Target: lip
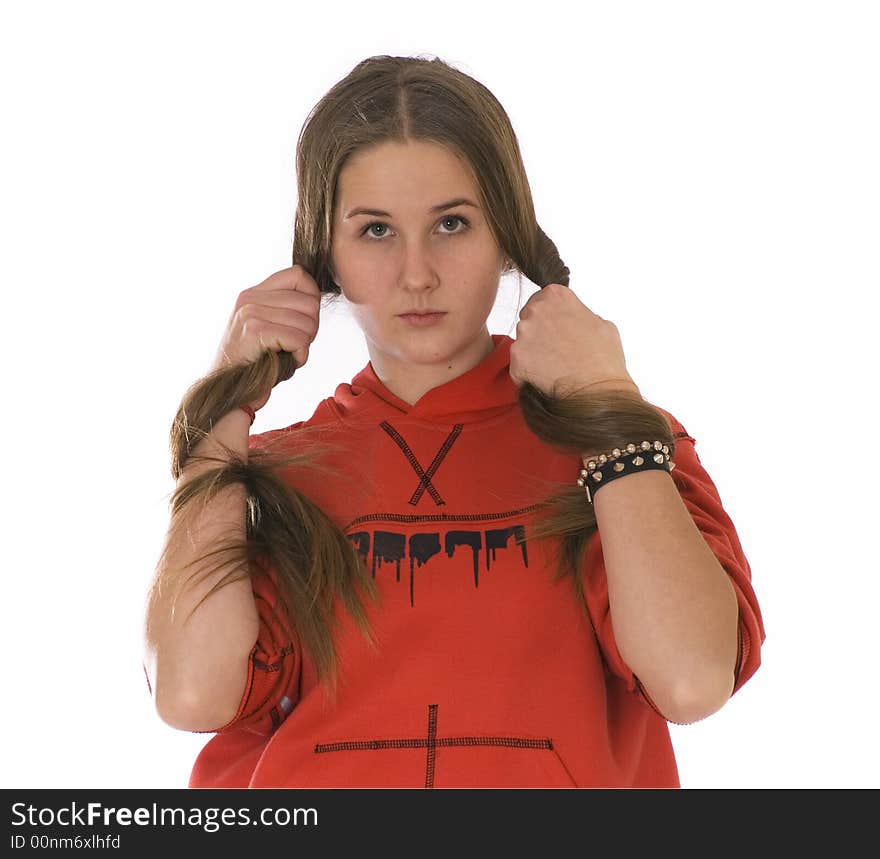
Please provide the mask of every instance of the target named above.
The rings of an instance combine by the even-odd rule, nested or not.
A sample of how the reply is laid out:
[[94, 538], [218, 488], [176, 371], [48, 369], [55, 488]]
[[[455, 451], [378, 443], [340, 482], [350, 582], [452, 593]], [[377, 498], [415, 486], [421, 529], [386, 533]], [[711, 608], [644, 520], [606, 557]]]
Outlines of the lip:
[[446, 314], [446, 312], [440, 311], [430, 311], [428, 312], [416, 312], [404, 314], [399, 314], [400, 318], [415, 326], [429, 326], [438, 323]]

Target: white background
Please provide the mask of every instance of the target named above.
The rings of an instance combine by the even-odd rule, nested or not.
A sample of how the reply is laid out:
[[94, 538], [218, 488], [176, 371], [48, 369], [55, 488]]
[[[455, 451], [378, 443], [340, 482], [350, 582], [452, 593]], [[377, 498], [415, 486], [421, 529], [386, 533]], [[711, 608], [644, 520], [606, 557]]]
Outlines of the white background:
[[[166, 528], [171, 481], [167, 443], [172, 418], [185, 389], [206, 371], [238, 292], [291, 263], [295, 141], [310, 107], [360, 60], [375, 53], [439, 56], [485, 83], [506, 107], [520, 142], [541, 226], [557, 244], [579, 298], [620, 329], [629, 370], [646, 396], [682, 420], [738, 529], [767, 625], [763, 666], [724, 708], [700, 724], [673, 728], [683, 786], [694, 788], [878, 787], [877, 702], [877, 305], [880, 247], [880, 61], [877, 4], [867, 2], [411, 3], [79, 2], [5, 3], [0, 38], [3, 125], [0, 165], [4, 492], [2, 576], [2, 787], [183, 787], [206, 736], [174, 731], [155, 716], [140, 666], [143, 601]], [[297, 421], [366, 363], [367, 352], [351, 318], [327, 312], [305, 368], [275, 392], [253, 428], [258, 432]], [[516, 335], [517, 284], [506, 279], [489, 330]], [[521, 303], [536, 289], [524, 279]]]

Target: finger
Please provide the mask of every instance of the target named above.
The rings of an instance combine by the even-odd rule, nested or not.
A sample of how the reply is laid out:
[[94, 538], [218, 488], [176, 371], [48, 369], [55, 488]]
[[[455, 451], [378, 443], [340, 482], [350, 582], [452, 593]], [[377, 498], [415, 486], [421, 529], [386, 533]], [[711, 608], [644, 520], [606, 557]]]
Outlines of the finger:
[[252, 289], [260, 291], [269, 291], [281, 289], [286, 289], [320, 297], [320, 290], [314, 278], [299, 263], [287, 268], [283, 269], [274, 273]]
[[236, 311], [240, 311], [248, 307], [259, 308], [261, 313], [268, 314], [275, 310], [297, 311], [304, 314], [319, 317], [321, 306], [321, 301], [320, 297], [301, 292], [288, 288], [265, 291], [257, 291], [252, 288], [241, 293], [236, 303]]
[[[306, 333], [297, 328], [270, 322], [261, 321], [253, 324], [249, 332], [249, 337], [253, 337], [254, 341], [262, 350], [271, 349], [275, 351], [286, 351], [298, 356], [308, 354], [310, 339]], [[300, 364], [305, 363], [304, 359], [300, 360]]]
[[291, 310], [275, 308], [261, 308], [257, 305], [249, 304], [242, 308], [236, 317], [235, 324], [239, 330], [241, 339], [246, 341], [270, 326], [280, 327], [294, 332], [298, 332], [310, 342], [315, 338], [319, 327], [318, 322], [314, 317], [295, 310]]
[[291, 268], [291, 274], [294, 279], [295, 287], [296, 291], [306, 293], [315, 296], [320, 297], [321, 293], [317, 283], [310, 273], [305, 270], [301, 265], [297, 264]]

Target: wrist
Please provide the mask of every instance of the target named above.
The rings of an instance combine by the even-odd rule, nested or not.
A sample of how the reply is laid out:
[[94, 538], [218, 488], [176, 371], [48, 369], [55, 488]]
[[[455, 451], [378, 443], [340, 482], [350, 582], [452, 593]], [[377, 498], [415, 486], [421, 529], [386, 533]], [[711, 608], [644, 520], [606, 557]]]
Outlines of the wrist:
[[249, 426], [252, 425], [255, 419], [256, 412], [254, 408], [247, 404], [239, 405], [239, 409], [249, 418]]
[[251, 423], [249, 415], [239, 408], [234, 408], [213, 422], [209, 435], [199, 441], [192, 451], [195, 456], [203, 456], [229, 458], [223, 448], [228, 448], [240, 456], [246, 458], [248, 450], [248, 442]]

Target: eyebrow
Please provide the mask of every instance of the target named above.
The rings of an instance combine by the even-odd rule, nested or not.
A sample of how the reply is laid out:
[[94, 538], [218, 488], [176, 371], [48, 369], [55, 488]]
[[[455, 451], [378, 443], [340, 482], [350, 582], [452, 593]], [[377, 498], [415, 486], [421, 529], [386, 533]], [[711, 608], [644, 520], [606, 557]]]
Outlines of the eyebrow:
[[[429, 209], [429, 213], [434, 213], [462, 205], [467, 205], [475, 208], [479, 208], [476, 203], [467, 198], [460, 197], [450, 200], [444, 203], [439, 204]], [[391, 213], [380, 210], [361, 207], [356, 207], [346, 214], [344, 219], [348, 219], [357, 215], [366, 215], [382, 217], [392, 217]]]

